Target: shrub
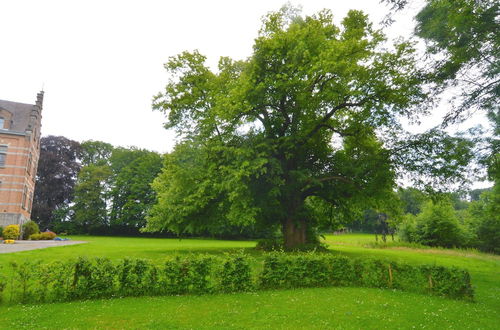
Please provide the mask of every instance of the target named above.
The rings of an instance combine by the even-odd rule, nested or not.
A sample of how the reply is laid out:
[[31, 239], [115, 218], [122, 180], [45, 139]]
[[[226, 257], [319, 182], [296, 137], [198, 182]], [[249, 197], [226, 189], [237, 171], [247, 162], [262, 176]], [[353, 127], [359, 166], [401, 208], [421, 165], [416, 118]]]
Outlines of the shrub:
[[3, 228], [4, 227], [0, 226], [0, 237], [4, 237], [2, 236], [3, 234]]
[[398, 225], [397, 232], [398, 235], [401, 240], [406, 242], [415, 243], [419, 240], [418, 239], [416, 227], [416, 217], [412, 214], [406, 214], [404, 217], [402, 222]]
[[216, 260], [212, 257], [206, 256], [194, 256], [187, 258], [183, 258], [177, 257], [168, 259], [161, 270], [163, 277], [161, 280], [163, 282], [161, 286], [160, 293], [173, 294], [196, 293], [200, 294], [213, 292], [215, 288], [215, 279], [220, 277], [214, 276], [214, 268]]
[[40, 238], [42, 240], [52, 240], [57, 236], [54, 232], [48, 231], [44, 232], [42, 232]]
[[415, 266], [375, 259], [354, 259], [326, 254], [297, 254], [273, 253], [265, 256], [262, 269], [258, 275], [259, 285], [255, 283], [251, 265], [257, 261], [243, 254], [223, 257], [201, 256], [176, 257], [168, 259], [163, 265], [156, 265], [147, 260], [127, 258], [115, 263], [107, 258], [81, 258], [61, 262], [45, 263], [29, 261], [21, 263], [11, 262], [12, 271], [4, 272], [9, 278], [0, 278], [0, 301], [5, 288], [12, 302], [30, 303], [64, 301], [79, 299], [107, 298], [121, 296], [172, 295], [177, 294], [204, 294], [216, 292], [234, 292], [258, 289], [336, 286], [342, 285], [384, 288], [390, 288], [455, 298], [472, 300], [474, 293], [471, 286], [469, 273], [465, 270], [435, 266]]
[[282, 251], [284, 246], [283, 239], [274, 238], [270, 238], [268, 239], [264, 239], [258, 240], [256, 247], [257, 250], [268, 251]]
[[36, 233], [38, 234], [31, 234], [28, 239], [31, 240], [41, 240], [41, 233]]
[[32, 240], [53, 240], [57, 235], [53, 232], [48, 231], [46, 232], [39, 233], [37, 234], [33, 234], [29, 236], [29, 239]]
[[484, 251], [500, 254], [500, 183], [497, 183], [491, 192], [483, 193], [481, 196], [481, 201], [483, 205], [483, 211], [477, 229], [477, 235], [479, 243], [479, 248]]
[[16, 239], [19, 237], [20, 233], [19, 225], [9, 225], [5, 227], [3, 231], [3, 235], [4, 239]]
[[430, 202], [425, 205], [422, 213], [417, 218], [417, 224], [416, 229], [419, 242], [423, 244], [433, 246], [454, 247], [458, 247], [463, 245], [464, 236], [463, 231], [459, 223], [452, 205], [448, 202], [440, 201], [442, 202], [434, 203]]
[[31, 235], [40, 233], [39, 227], [35, 222], [30, 220], [22, 225], [23, 232], [22, 237], [24, 240], [28, 239]]
[[221, 291], [226, 292], [248, 291], [254, 289], [254, 283], [253, 283], [249, 257], [240, 253], [239, 255], [229, 257], [224, 260], [221, 271], [219, 272], [218, 276], [220, 279], [220, 287]]

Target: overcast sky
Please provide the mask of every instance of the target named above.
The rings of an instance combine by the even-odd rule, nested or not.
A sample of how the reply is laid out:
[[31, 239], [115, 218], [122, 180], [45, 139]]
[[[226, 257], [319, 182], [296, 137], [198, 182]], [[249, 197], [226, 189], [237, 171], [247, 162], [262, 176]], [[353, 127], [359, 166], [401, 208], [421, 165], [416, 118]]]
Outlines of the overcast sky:
[[[181, 1], [121, 1], [102, 0], [98, 1], [2, 0], [0, 4], [0, 99], [34, 104], [37, 93], [43, 88], [45, 92], [42, 127], [42, 135], [61, 135], [79, 141], [91, 139], [103, 141], [122, 146], [136, 146], [162, 152], [170, 151], [174, 143], [174, 134], [165, 130], [162, 125], [164, 118], [162, 114], [151, 110], [151, 98], [163, 89], [168, 79], [163, 65], [169, 57], [184, 51], [197, 49], [208, 58], [209, 64], [214, 65], [220, 56], [229, 56], [236, 59], [243, 59], [251, 55], [253, 42], [261, 23], [262, 15], [277, 10], [284, 4], [285, 0], [231, 1], [216, 0], [206, 1], [185, 0]], [[378, 0], [340, 1], [304, 0], [289, 2], [302, 6], [304, 14], [312, 14], [324, 8], [330, 8], [339, 22], [350, 9], [363, 9], [378, 23], [388, 11]], [[392, 30], [392, 34], [408, 35], [412, 26], [410, 17], [404, 18]]]

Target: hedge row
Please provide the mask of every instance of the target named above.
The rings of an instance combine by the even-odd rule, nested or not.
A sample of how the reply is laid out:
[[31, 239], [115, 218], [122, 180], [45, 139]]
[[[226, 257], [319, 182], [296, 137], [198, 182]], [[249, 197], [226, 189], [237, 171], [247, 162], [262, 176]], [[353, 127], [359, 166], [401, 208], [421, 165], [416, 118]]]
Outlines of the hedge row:
[[132, 296], [170, 295], [249, 291], [263, 289], [333, 286], [358, 286], [401, 289], [407, 291], [421, 292], [462, 299], [473, 299], [473, 293], [468, 272], [460, 269], [431, 266], [413, 266], [377, 260], [351, 259], [340, 256], [307, 254], [291, 255], [280, 253], [266, 255], [257, 275], [252, 270], [251, 264], [258, 262], [245, 255], [218, 257], [205, 255], [169, 258], [161, 264], [154, 264], [148, 260], [127, 258], [114, 263], [108, 258], [82, 258], [60, 262], [46, 263], [36, 262], [12, 263], [8, 278], [0, 279], [0, 299], [8, 303], [35, 303]]
[[415, 266], [389, 261], [384, 261], [376, 259], [353, 259], [341, 256], [307, 254], [303, 255], [269, 254], [264, 260], [263, 270], [260, 276], [260, 287], [265, 288], [285, 288], [308, 287], [337, 286], [354, 286], [399, 289], [405, 291], [424, 293], [454, 298], [472, 300], [474, 295], [468, 271], [462, 269], [428, 265]]

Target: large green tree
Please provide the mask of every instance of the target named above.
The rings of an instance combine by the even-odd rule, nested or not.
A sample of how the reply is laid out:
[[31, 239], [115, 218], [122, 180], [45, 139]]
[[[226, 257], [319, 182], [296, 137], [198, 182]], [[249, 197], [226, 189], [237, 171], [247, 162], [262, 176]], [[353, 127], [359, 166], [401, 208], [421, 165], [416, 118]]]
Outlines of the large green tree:
[[[429, 174], [446, 170], [428, 161], [417, 161], [423, 154], [438, 156], [452, 151], [461, 140], [448, 139], [446, 144], [436, 144], [436, 134], [425, 134], [419, 137], [404, 135], [399, 120], [403, 117], [415, 119], [425, 110], [426, 95], [423, 78], [415, 63], [414, 49], [410, 43], [400, 42], [389, 47], [382, 32], [373, 29], [363, 12], [350, 11], [339, 27], [334, 24], [329, 10], [303, 18], [292, 8], [286, 7], [267, 16], [255, 42], [252, 56], [243, 62], [221, 57], [218, 69], [213, 71], [205, 65], [205, 57], [197, 52], [186, 52], [171, 58], [165, 66], [171, 78], [164, 92], [155, 97], [154, 108], [167, 113], [166, 128], [174, 128], [183, 139], [166, 159], [164, 169], [153, 185], [158, 194], [158, 202], [152, 210], [146, 230], [157, 231], [166, 229], [181, 233], [216, 232], [228, 224], [245, 226], [254, 223], [264, 227], [274, 227], [282, 229], [287, 249], [306, 243], [310, 229], [318, 224], [312, 207], [319, 203], [328, 204], [335, 215], [344, 214], [361, 205], [377, 209], [392, 196], [395, 178], [402, 165], [412, 165], [412, 170]], [[463, 170], [466, 162], [455, 162], [454, 169]], [[466, 144], [458, 148], [466, 154]]]
[[117, 148], [113, 152], [110, 161], [113, 173], [112, 186], [110, 193], [112, 204], [110, 215], [110, 226], [119, 226], [137, 230], [145, 226], [147, 213], [156, 200], [156, 192], [151, 188], [151, 184], [162, 168], [162, 158], [158, 153], [146, 150]]
[[112, 173], [108, 165], [87, 165], [80, 170], [75, 188], [74, 197], [74, 204], [72, 208], [74, 213], [73, 218], [73, 222], [79, 231], [84, 232], [91, 232], [99, 228], [109, 224], [108, 210], [109, 188], [109, 183]]

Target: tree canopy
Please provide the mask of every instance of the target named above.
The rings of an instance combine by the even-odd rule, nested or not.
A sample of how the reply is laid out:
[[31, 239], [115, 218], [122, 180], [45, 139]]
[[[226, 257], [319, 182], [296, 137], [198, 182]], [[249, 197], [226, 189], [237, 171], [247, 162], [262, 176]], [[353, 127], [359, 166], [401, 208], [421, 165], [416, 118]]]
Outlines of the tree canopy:
[[[155, 97], [154, 108], [167, 114], [166, 128], [174, 128], [183, 139], [166, 159], [163, 170], [153, 185], [159, 198], [149, 217], [146, 231], [170, 230], [179, 233], [195, 233], [206, 230], [217, 231], [230, 224], [243, 226], [253, 224], [269, 228], [281, 228], [287, 249], [307, 242], [311, 229], [318, 224], [314, 212], [321, 204], [335, 214], [347, 214], [357, 206], [380, 208], [392, 198], [396, 178], [404, 167], [412, 164], [411, 171], [428, 174], [440, 173], [447, 179], [467, 167], [467, 161], [452, 158], [456, 146], [463, 158], [470, 156], [467, 145], [460, 139], [451, 139], [442, 132], [431, 140], [428, 135], [416, 136], [406, 135], [400, 122], [401, 118], [416, 120], [426, 109], [427, 91], [425, 77], [417, 67], [413, 44], [401, 41], [389, 46], [382, 32], [374, 29], [364, 13], [351, 10], [339, 26], [335, 25], [330, 11], [324, 10], [313, 16], [301, 17], [294, 8], [286, 7], [266, 16], [253, 48], [253, 55], [243, 62], [221, 57], [217, 70], [213, 71], [205, 63], [206, 58], [198, 52], [185, 52], [171, 58], [165, 66], [171, 78], [164, 91]], [[443, 162], [443, 155], [457, 160], [452, 171], [436, 165], [436, 161]], [[416, 162], [431, 155], [431, 160]]]
[[73, 200], [73, 191], [81, 165], [78, 161], [81, 150], [80, 144], [76, 141], [73, 141], [61, 136], [49, 136], [41, 138], [40, 143], [40, 157], [38, 163], [37, 177], [36, 182], [32, 210], [32, 219], [36, 221], [43, 229], [52, 228], [54, 221], [58, 221], [56, 211], [60, 208], [64, 208]]

